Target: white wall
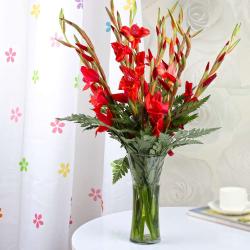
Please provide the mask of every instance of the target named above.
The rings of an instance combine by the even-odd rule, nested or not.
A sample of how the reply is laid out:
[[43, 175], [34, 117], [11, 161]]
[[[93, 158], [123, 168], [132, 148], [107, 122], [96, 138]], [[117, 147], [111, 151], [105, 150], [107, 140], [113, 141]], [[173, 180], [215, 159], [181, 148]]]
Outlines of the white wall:
[[[179, 1], [184, 9], [184, 19], [187, 25], [191, 25], [195, 29], [205, 28], [203, 33], [193, 40], [191, 53], [186, 71], [181, 82], [188, 80], [197, 83], [208, 60], [212, 61], [230, 36], [232, 29], [237, 22], [242, 22], [242, 27], [240, 35], [242, 40], [233, 53], [227, 57], [215, 81], [206, 93], [212, 95], [210, 101], [199, 111], [200, 117], [193, 123], [193, 127], [222, 127], [219, 131], [204, 138], [205, 145], [184, 147], [175, 152], [175, 156], [166, 160], [162, 180], [161, 199], [162, 205], [201, 205], [216, 197], [219, 186], [228, 185], [240, 185], [246, 187], [250, 190], [250, 119], [249, 115], [250, 91], [250, 78], [249, 74], [250, 64], [250, 1], [246, 0], [237, 1], [233, 0], [197, 0], [185, 1]], [[149, 1], [143, 1], [143, 11], [144, 23], [154, 29], [156, 17], [156, 11], [160, 6], [164, 13], [175, 2], [167, 0]], [[145, 45], [155, 47], [154, 39], [150, 38]]]

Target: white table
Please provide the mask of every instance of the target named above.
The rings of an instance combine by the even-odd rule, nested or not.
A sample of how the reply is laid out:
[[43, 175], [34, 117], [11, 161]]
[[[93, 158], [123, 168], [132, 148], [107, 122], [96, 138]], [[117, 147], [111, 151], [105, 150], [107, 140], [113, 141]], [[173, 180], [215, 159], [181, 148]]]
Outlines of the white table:
[[189, 208], [161, 208], [160, 211], [161, 235], [161, 242], [153, 245], [140, 245], [130, 242], [129, 240], [131, 217], [131, 212], [127, 211], [104, 216], [91, 221], [77, 229], [72, 238], [72, 244], [73, 250], [250, 250], [250, 233], [236, 229], [198, 219], [187, 216], [186, 213]]

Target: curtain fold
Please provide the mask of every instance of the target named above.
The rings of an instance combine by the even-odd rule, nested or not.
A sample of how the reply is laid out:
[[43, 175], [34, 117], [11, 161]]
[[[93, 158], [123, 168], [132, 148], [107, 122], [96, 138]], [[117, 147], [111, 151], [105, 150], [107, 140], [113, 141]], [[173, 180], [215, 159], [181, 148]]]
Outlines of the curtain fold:
[[68, 16], [73, 18], [76, 23], [82, 23], [83, 14], [82, 1], [48, 1], [44, 0], [36, 1], [15, 1], [15, 4], [11, 4], [6, 1], [0, 1], [0, 29], [2, 34], [0, 42], [1, 48], [0, 54], [1, 60], [0, 64], [1, 104], [0, 108], [1, 148], [0, 187], [0, 206], [1, 210], [0, 227], [0, 249], [7, 250], [53, 250], [69, 249], [69, 233], [71, 209], [72, 185], [74, 165], [75, 137], [75, 126], [69, 123], [59, 122], [56, 118], [65, 116], [75, 112], [77, 107], [78, 77], [80, 64], [73, 52], [59, 44], [55, 39], [62, 37], [58, 20], [60, 8], [64, 9]]

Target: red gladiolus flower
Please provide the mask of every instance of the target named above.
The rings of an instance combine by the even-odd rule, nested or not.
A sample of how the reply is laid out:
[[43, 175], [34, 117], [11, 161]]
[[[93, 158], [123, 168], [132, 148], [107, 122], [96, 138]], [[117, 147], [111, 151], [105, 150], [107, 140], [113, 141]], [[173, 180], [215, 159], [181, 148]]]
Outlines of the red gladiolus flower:
[[203, 83], [202, 86], [205, 87], [209, 86], [212, 81], [217, 77], [217, 74], [216, 73], [206, 79]]
[[153, 135], [156, 135], [154, 136], [159, 137], [161, 132], [163, 131], [164, 126], [164, 122], [163, 118], [160, 118], [154, 125], [153, 131]]
[[172, 63], [169, 67], [165, 62], [161, 62], [157, 67], [157, 75], [158, 75], [164, 80], [169, 79], [167, 80], [171, 80], [170, 81], [175, 83], [176, 81], [176, 77], [174, 75], [176, 74], [176, 70], [174, 65]]
[[113, 100], [114, 100], [121, 103], [128, 103], [128, 95], [127, 95], [124, 93], [119, 93], [115, 94], [112, 94], [112, 96]]
[[101, 109], [103, 106], [108, 104], [108, 99], [106, 97], [107, 95], [102, 87], [97, 87], [94, 91], [92, 88], [93, 94], [91, 97], [90, 102], [94, 107], [95, 110], [101, 110]]
[[170, 149], [167, 153], [170, 157], [174, 155], [174, 152], [171, 150]]
[[192, 97], [193, 93], [193, 84], [190, 82], [186, 81], [185, 87], [184, 100], [186, 102], [190, 101]]
[[99, 75], [95, 70], [88, 68], [84, 66], [82, 66], [81, 69], [81, 71], [83, 75], [83, 80], [86, 84], [84, 88], [82, 89], [84, 90], [88, 89], [93, 83], [99, 82]]
[[148, 49], [148, 56], [146, 58], [149, 63], [150, 63], [153, 58], [153, 55], [150, 49]]
[[143, 51], [138, 53], [137, 53], [135, 61], [136, 63], [135, 71], [139, 77], [143, 75], [144, 74], [145, 64], [144, 65], [145, 57], [145, 52]]
[[153, 133], [155, 136], [159, 136], [161, 131], [163, 131], [164, 125], [163, 121], [164, 115], [168, 113], [169, 105], [168, 103], [163, 103], [162, 101], [162, 97], [161, 92], [158, 92], [153, 95], [153, 96], [149, 93], [147, 94], [146, 99], [145, 105], [148, 115], [149, 113], [150, 122], [153, 127]]
[[[100, 113], [102, 112], [98, 109], [96, 110], [94, 109], [95, 113], [96, 111], [96, 116], [98, 119], [100, 121], [105, 124], [109, 126], [112, 126], [112, 120], [113, 116], [110, 110], [108, 109], [107, 108], [107, 112], [106, 114]], [[96, 131], [96, 135], [99, 132], [104, 132], [108, 130], [109, 128], [105, 126], [99, 126]]]
[[128, 40], [130, 43], [131, 41], [132, 47], [133, 49], [137, 48], [138, 44], [141, 42], [141, 38], [146, 36], [150, 34], [150, 31], [147, 29], [143, 27], [139, 27], [138, 25], [134, 24], [130, 27], [130, 28], [126, 26], [123, 26], [120, 31], [121, 34], [125, 36]]
[[121, 80], [120, 82], [119, 89], [122, 90], [128, 95], [129, 99], [130, 99], [135, 102], [137, 100], [139, 88], [140, 88], [140, 80], [137, 74], [134, 70], [124, 66], [121, 66], [120, 68], [124, 75]]
[[172, 87], [174, 86], [173, 82], [170, 81], [166, 82], [160, 79], [158, 79], [159, 82], [163, 87], [166, 91], [172, 91]]
[[129, 47], [117, 42], [115, 42], [111, 44], [113, 49], [116, 56], [116, 61], [119, 62], [123, 61], [126, 55], [130, 55], [132, 52], [130, 48]]

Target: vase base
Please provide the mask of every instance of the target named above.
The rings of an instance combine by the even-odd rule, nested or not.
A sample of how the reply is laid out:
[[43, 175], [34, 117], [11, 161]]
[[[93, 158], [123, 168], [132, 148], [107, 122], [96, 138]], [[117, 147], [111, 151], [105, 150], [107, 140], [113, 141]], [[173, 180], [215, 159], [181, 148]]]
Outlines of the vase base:
[[155, 240], [152, 240], [150, 236], [151, 235], [145, 235], [143, 240], [138, 239], [134, 239], [130, 238], [130, 241], [134, 243], [143, 245], [156, 244], [160, 242], [162, 240], [159, 238]]

